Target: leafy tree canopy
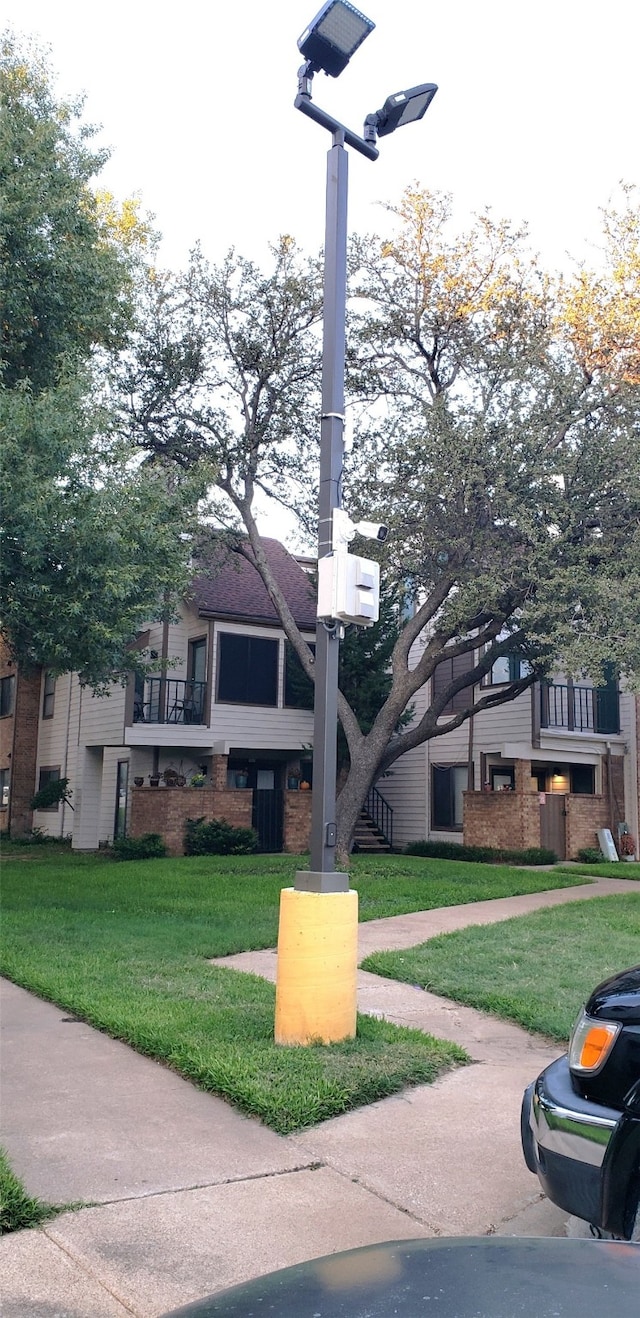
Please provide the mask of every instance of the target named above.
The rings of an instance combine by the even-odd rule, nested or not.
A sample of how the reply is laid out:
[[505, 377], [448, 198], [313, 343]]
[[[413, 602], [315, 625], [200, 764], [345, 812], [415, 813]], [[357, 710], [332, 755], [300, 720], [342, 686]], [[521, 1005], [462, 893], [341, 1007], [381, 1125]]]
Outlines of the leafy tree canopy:
[[0, 432], [3, 442], [0, 607], [1, 626], [20, 664], [41, 664], [58, 673], [72, 668], [95, 687], [123, 674], [133, 665], [128, 649], [141, 625], [164, 609], [187, 581], [189, 516], [204, 476], [185, 480], [142, 461], [139, 453], [115, 438], [109, 413], [98, 401], [114, 350], [123, 347], [133, 322], [133, 306], [144, 250], [153, 235], [132, 201], [120, 207], [108, 193], [93, 193], [89, 183], [107, 157], [90, 146], [93, 130], [80, 122], [81, 102], [59, 102], [53, 94], [50, 69], [41, 53], [6, 34], [0, 41], [0, 266], [2, 274], [2, 361], [0, 375]]

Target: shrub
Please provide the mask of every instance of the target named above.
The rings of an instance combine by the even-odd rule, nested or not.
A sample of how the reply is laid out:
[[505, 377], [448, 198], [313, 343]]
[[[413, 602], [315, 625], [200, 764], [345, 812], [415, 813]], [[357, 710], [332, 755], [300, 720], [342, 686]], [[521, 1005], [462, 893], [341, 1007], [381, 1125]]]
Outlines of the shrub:
[[187, 819], [185, 826], [184, 847], [186, 855], [237, 855], [254, 853], [258, 847], [258, 835], [253, 828], [236, 828], [223, 819], [216, 819], [206, 822], [204, 816], [197, 819]]
[[8, 841], [10, 840], [12, 846], [27, 846], [49, 845], [70, 848], [72, 839], [70, 834], [62, 836], [53, 836], [46, 833], [38, 827], [34, 827], [30, 833], [17, 837], [11, 836], [9, 831], [3, 835]]
[[160, 835], [156, 833], [149, 833], [137, 838], [129, 837], [116, 839], [113, 844], [112, 853], [115, 860], [123, 861], [162, 858], [166, 856], [166, 846]]
[[538, 865], [555, 864], [558, 858], [555, 852], [541, 847], [533, 847], [519, 851], [515, 850], [465, 845], [453, 842], [424, 840], [410, 843], [404, 848], [404, 854], [444, 859], [484, 863], [523, 865]]
[[603, 863], [604, 858], [599, 848], [593, 847], [585, 847], [578, 850], [577, 859], [583, 863], [594, 864], [599, 863]]
[[58, 779], [50, 779], [33, 797], [30, 803], [31, 809], [36, 810], [45, 809], [63, 802], [71, 805], [70, 799], [72, 792], [69, 788], [69, 780], [66, 776]]

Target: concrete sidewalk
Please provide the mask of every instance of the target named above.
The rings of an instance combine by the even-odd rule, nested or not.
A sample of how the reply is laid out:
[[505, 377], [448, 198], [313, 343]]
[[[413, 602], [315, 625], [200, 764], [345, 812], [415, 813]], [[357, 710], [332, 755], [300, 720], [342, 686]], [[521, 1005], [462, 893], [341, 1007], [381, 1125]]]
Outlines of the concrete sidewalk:
[[[475, 1061], [428, 1086], [421, 1086], [285, 1139], [162, 1067], [10, 984], [2, 985], [3, 1054], [2, 1139], [14, 1168], [31, 1193], [54, 1202], [91, 1201], [94, 1206], [61, 1216], [40, 1228], [0, 1239], [2, 1318], [103, 1318], [127, 1314], [148, 1318], [203, 1295], [279, 1267], [356, 1245], [417, 1236], [499, 1233], [548, 1235], [564, 1233], [565, 1217], [541, 1197], [537, 1181], [526, 1171], [519, 1146], [519, 1109], [523, 1088], [561, 1049], [506, 1023], [410, 987], [359, 972], [359, 1009], [460, 1042]], [[378, 948], [409, 946], [445, 930], [505, 918], [550, 904], [632, 890], [626, 880], [603, 880], [584, 886], [371, 922], [361, 926], [361, 957]], [[274, 952], [228, 957], [224, 963], [274, 977]]]

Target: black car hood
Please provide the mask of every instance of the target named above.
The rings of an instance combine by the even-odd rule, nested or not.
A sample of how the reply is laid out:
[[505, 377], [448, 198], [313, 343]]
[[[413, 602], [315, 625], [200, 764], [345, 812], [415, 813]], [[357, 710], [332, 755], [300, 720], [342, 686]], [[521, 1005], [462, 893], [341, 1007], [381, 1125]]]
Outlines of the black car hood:
[[620, 1021], [629, 1025], [640, 1025], [640, 966], [636, 966], [608, 978], [595, 989], [586, 1003], [586, 1011], [589, 1016], [595, 1018], [605, 1018], [611, 1021]]

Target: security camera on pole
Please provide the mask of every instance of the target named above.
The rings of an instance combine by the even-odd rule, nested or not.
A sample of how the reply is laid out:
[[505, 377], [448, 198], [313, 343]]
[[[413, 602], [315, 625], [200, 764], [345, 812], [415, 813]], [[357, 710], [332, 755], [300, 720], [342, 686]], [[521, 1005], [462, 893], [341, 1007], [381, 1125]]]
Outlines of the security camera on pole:
[[295, 107], [333, 134], [327, 160], [322, 393], [318, 547], [319, 591], [315, 663], [313, 785], [310, 869], [296, 872], [294, 887], [281, 892], [276, 993], [275, 1039], [282, 1044], [330, 1043], [356, 1035], [357, 893], [349, 888], [348, 874], [335, 871], [337, 725], [339, 644], [346, 622], [370, 627], [378, 618], [379, 564], [348, 552], [348, 545], [356, 532], [384, 541], [388, 528], [366, 521], [354, 525], [340, 506], [343, 459], [346, 293], [347, 277], [347, 144], [373, 162], [378, 158], [377, 139], [423, 117], [438, 88], [432, 82], [393, 94], [376, 113], [367, 116], [362, 138], [312, 102], [313, 77], [319, 70], [337, 78], [375, 25], [346, 0], [328, 0], [297, 42], [305, 62], [299, 70]]

